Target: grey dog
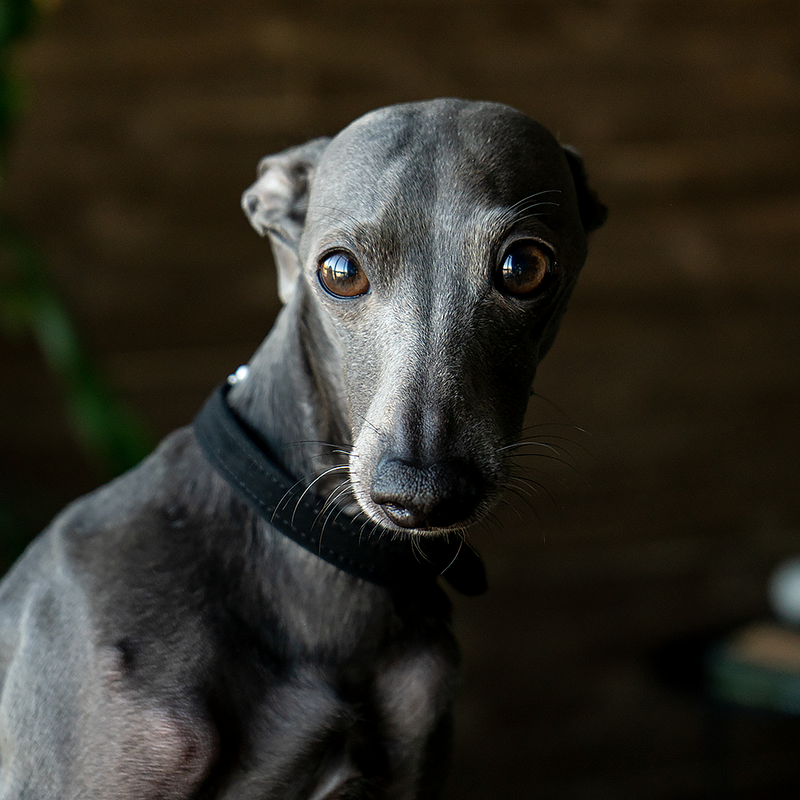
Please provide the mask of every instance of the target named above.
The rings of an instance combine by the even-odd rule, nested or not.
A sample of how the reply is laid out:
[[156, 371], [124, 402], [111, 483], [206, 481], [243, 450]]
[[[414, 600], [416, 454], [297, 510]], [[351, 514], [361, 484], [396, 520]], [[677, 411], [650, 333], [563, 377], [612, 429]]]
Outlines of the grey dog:
[[[253, 225], [272, 242], [284, 307], [263, 345], [196, 426], [175, 431], [138, 467], [66, 508], [21, 558], [0, 586], [0, 800], [223, 798], [301, 800], [434, 798], [440, 794], [448, 759], [451, 707], [459, 664], [447, 600], [436, 573], [477, 591], [482, 587], [463, 531], [496, 503], [508, 481], [510, 445], [517, 441], [537, 365], [550, 346], [587, 251], [587, 233], [602, 223], [606, 211], [587, 186], [581, 159], [534, 121], [507, 106], [446, 99], [388, 107], [365, 115], [331, 139], [319, 139], [263, 160], [242, 204]], [[273, 473], [287, 476], [287, 489], [270, 507], [255, 483], [283, 487]], [[440, 541], [458, 544], [431, 556]], [[309, 508], [314, 514], [306, 526], [297, 523]]]

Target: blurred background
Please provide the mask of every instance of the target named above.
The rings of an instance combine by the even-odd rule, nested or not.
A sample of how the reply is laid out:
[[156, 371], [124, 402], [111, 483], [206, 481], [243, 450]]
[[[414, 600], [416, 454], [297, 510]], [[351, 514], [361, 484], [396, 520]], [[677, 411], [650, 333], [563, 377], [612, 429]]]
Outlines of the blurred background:
[[542, 366], [529, 418], [568, 438], [563, 461], [531, 464], [550, 491], [474, 535], [489, 568], [492, 589], [485, 598], [454, 601], [465, 664], [450, 798], [638, 799], [719, 797], [800, 797], [800, 719], [791, 717], [710, 713], [704, 702], [664, 682], [658, 654], [672, 641], [767, 615], [766, 577], [780, 560], [800, 553], [799, 455], [800, 451], [800, 5], [794, 0], [462, 0], [273, 0], [70, 0], [32, 8], [6, 0], [0, 19], [5, 50], [0, 298], [0, 558], [4, 567], [63, 504], [120, 471], [172, 428], [187, 423], [216, 383], [251, 355], [277, 313], [276, 283], [267, 243], [252, 232], [238, 206], [262, 156], [315, 136], [333, 133], [372, 107], [442, 95], [501, 101], [525, 110], [583, 153], [593, 186], [610, 208], [609, 222], [593, 238], [588, 262], [554, 348]]

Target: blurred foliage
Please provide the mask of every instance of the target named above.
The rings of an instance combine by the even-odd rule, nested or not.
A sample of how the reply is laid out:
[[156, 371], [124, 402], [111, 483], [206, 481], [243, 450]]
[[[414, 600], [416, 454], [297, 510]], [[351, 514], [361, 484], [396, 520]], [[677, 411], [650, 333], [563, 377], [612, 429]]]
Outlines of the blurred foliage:
[[28, 0], [0, 0], [0, 146], [2, 150], [0, 156], [5, 162], [5, 150], [11, 125], [19, 111], [21, 94], [18, 81], [9, 66], [10, 49], [15, 40], [24, 34], [30, 29], [36, 14], [35, 6]]
[[[106, 385], [81, 342], [75, 326], [49, 277], [39, 250], [11, 221], [4, 211], [0, 211], [0, 331], [11, 336], [34, 336], [47, 364], [63, 387], [67, 415], [74, 435], [89, 459], [107, 476], [121, 472], [138, 462], [150, 449], [151, 443], [142, 426], [120, 403]], [[39, 13], [55, 5], [54, 0], [0, 0], [0, 190], [5, 173], [7, 150], [14, 123], [22, 111], [24, 96], [20, 80], [14, 72], [11, 61], [14, 46], [20, 38], [32, 31]], [[26, 499], [36, 494], [33, 488], [0, 486], [0, 527], [2, 534], [0, 561], [28, 537], [20, 531], [42, 521], [22, 509], [27, 508]]]
[[6, 334], [19, 335], [32, 334], [36, 339], [48, 366], [58, 377], [65, 391], [65, 401], [71, 426], [83, 450], [106, 473], [115, 474], [137, 463], [150, 450], [150, 442], [142, 427], [111, 393], [81, 343], [73, 323], [47, 276], [39, 251], [29, 240], [14, 229], [4, 214], [0, 213], [0, 322]]

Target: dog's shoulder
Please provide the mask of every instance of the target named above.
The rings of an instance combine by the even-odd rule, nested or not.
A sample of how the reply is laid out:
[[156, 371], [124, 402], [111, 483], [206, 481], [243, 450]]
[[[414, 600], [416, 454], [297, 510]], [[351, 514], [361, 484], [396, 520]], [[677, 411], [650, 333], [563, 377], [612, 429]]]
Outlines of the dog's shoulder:
[[[246, 510], [208, 466], [189, 427], [168, 435], [150, 456], [133, 469], [68, 505], [26, 551], [0, 586], [1, 617], [18, 610], [25, 596], [41, 587], [56, 595], [61, 584], [78, 591], [89, 615], [103, 620], [120, 616], [147, 621], [157, 627], [181, 617], [197, 593], [197, 587], [214, 584], [214, 574], [232, 559], [224, 551], [245, 550], [252, 523]], [[155, 606], [156, 598], [165, 621], [155, 620], [146, 608]]]
[[80, 579], [90, 584], [97, 580], [98, 590], [107, 591], [115, 586], [115, 578], [129, 589], [139, 587], [156, 592], [166, 591], [189, 572], [206, 568], [209, 562], [225, 558], [220, 549], [236, 548], [238, 536], [246, 536], [252, 525], [252, 515], [208, 465], [197, 444], [191, 428], [182, 428], [167, 436], [148, 458], [133, 469], [68, 506], [54, 521], [44, 536], [51, 536], [56, 557]]
[[[191, 590], [196, 565], [184, 563], [190, 553], [177, 513], [160, 508], [166, 498], [180, 496], [178, 476], [196, 460], [189, 430], [173, 434], [137, 468], [70, 504], [30, 546], [0, 585], [0, 737], [3, 743], [0, 791], [24, 782], [36, 796], [65, 796], [119, 797], [190, 796], [204, 777], [218, 750], [217, 736], [208, 712], [195, 694], [213, 659], [202, 618], [193, 605]], [[70, 742], [70, 760], [61, 757], [65, 741]]]

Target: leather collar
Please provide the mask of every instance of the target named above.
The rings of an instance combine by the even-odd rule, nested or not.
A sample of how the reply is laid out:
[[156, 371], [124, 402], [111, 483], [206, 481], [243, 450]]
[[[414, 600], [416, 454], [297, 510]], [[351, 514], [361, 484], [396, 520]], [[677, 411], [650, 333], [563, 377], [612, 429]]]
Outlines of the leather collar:
[[481, 595], [487, 588], [485, 568], [478, 554], [459, 537], [425, 537], [399, 533], [375, 526], [371, 521], [347, 515], [289, 477], [274, 463], [263, 443], [229, 405], [226, 398], [230, 386], [223, 384], [213, 393], [194, 421], [194, 432], [202, 451], [211, 465], [253, 509], [275, 529], [312, 553], [345, 572], [372, 583], [392, 588], [429, 586], [439, 574], [456, 590], [468, 596]]

